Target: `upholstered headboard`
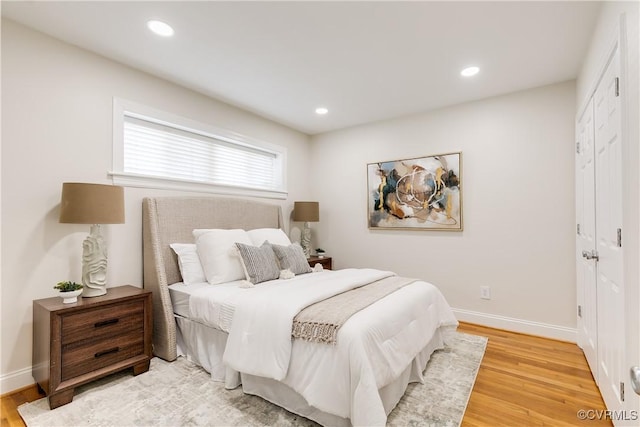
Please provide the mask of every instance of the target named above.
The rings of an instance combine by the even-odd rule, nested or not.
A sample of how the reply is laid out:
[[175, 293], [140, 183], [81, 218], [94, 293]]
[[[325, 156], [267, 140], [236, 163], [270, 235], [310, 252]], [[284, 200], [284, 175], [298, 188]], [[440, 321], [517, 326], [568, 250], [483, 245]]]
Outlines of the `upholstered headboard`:
[[176, 325], [167, 285], [181, 281], [177, 258], [169, 246], [172, 243], [193, 243], [192, 230], [198, 228], [214, 228], [229, 229], [240, 228], [248, 230], [259, 228], [283, 228], [282, 212], [280, 206], [251, 200], [216, 197], [188, 198], [179, 197], [167, 197], [163, 198], [144, 198], [143, 203], [143, 244], [144, 266], [144, 288], [153, 291], [153, 351], [156, 356], [171, 361], [177, 357], [176, 346]]

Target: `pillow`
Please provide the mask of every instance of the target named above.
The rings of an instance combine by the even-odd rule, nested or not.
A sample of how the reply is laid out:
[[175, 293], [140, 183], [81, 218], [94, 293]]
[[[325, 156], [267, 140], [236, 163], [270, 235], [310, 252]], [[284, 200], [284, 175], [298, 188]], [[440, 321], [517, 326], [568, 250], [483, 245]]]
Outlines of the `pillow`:
[[213, 231], [218, 231], [220, 230], [225, 231], [229, 231], [225, 229], [194, 229], [192, 232], [192, 233], [196, 241], [200, 235]]
[[272, 246], [274, 252], [279, 261], [280, 269], [284, 270], [287, 269], [296, 275], [299, 274], [309, 273], [312, 271], [302, 248], [299, 244], [295, 243], [288, 246], [275, 245], [274, 243]]
[[270, 280], [278, 279], [280, 274], [277, 260], [270, 243], [266, 241], [259, 247], [254, 246], [241, 243], [235, 243], [240, 255], [240, 257], [247, 280], [254, 284], [256, 284]]
[[262, 228], [247, 231], [248, 234], [254, 246], [260, 246], [266, 241], [273, 244], [288, 246], [292, 243], [288, 237], [283, 230], [275, 228]]
[[178, 265], [182, 278], [182, 282], [186, 285], [190, 285], [196, 283], [202, 283], [207, 281], [198, 255], [195, 244], [188, 244], [174, 243], [170, 245], [171, 249], [175, 252], [178, 258]]
[[243, 280], [245, 276], [240, 259], [235, 253], [236, 248], [234, 244], [237, 242], [251, 245], [251, 240], [245, 231], [240, 229], [227, 230], [221, 229], [214, 229], [202, 230], [198, 229], [193, 231], [196, 242], [197, 251], [207, 280], [212, 285], [239, 280]]

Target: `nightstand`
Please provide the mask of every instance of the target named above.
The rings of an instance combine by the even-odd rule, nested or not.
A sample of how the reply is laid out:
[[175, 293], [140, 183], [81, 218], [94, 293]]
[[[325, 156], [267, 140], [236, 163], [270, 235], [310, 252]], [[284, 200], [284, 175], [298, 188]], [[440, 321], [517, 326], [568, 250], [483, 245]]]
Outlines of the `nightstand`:
[[322, 258], [315, 256], [311, 256], [308, 260], [309, 265], [313, 268], [317, 263], [320, 263], [323, 267], [323, 268], [327, 270], [331, 270], [332, 268], [332, 258], [330, 257], [326, 257], [326, 256]]
[[151, 292], [131, 286], [121, 286], [107, 289], [107, 294], [99, 297], [85, 298], [79, 297], [77, 303], [63, 304], [60, 297], [35, 300], [33, 304], [33, 361], [32, 374], [39, 386], [49, 398], [49, 407], [53, 409], [72, 401], [75, 388], [81, 385], [121, 370], [133, 368], [133, 375], [148, 371], [152, 353], [152, 307]]

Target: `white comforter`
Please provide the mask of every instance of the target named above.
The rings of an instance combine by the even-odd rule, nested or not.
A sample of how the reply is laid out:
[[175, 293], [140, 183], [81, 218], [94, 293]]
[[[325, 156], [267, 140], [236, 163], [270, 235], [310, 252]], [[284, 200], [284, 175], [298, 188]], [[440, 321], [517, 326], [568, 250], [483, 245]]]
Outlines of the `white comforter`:
[[[390, 272], [368, 269], [347, 269], [328, 275], [307, 274], [308, 280], [292, 282], [284, 281], [277, 286], [256, 286], [236, 307], [223, 360], [226, 365], [238, 371], [258, 376], [280, 380], [284, 379], [288, 371], [292, 342], [291, 335], [293, 320], [297, 313], [309, 305], [340, 293], [392, 275]], [[256, 355], [266, 355], [256, 359]]]
[[[236, 371], [279, 380], [303, 396], [310, 405], [323, 411], [351, 420], [354, 425], [385, 425], [387, 416], [378, 390], [393, 381], [408, 367], [419, 352], [425, 347], [440, 326], [457, 325], [455, 317], [439, 290], [426, 282], [418, 281], [404, 287], [355, 314], [343, 325], [338, 334], [337, 345], [312, 343], [301, 340], [291, 340], [291, 328], [294, 316], [304, 307], [336, 294], [388, 276], [394, 273], [369, 269], [347, 269], [299, 276], [289, 281], [271, 281], [246, 290], [240, 297], [234, 295], [235, 310], [224, 356], [224, 363]], [[207, 301], [191, 297], [191, 315], [203, 317], [206, 312]]]

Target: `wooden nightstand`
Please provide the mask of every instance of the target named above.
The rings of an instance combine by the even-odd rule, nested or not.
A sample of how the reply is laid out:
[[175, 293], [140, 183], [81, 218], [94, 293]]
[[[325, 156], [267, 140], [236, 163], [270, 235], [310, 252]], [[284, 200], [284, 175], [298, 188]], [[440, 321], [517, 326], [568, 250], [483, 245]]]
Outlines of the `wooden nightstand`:
[[317, 263], [320, 263], [323, 267], [324, 269], [331, 270], [332, 268], [332, 258], [330, 257], [326, 257], [326, 256], [322, 258], [315, 256], [311, 256], [308, 260], [309, 265], [313, 268]]
[[131, 286], [107, 288], [107, 295], [90, 298], [79, 298], [77, 303], [63, 304], [60, 297], [35, 300], [33, 304], [33, 377], [49, 399], [49, 407], [53, 409], [72, 401], [75, 387], [124, 369], [133, 368], [133, 375], [148, 371], [152, 353], [152, 307], [151, 292]]

